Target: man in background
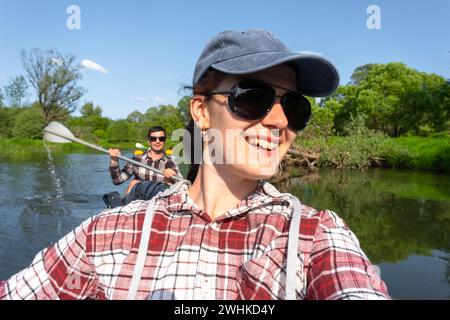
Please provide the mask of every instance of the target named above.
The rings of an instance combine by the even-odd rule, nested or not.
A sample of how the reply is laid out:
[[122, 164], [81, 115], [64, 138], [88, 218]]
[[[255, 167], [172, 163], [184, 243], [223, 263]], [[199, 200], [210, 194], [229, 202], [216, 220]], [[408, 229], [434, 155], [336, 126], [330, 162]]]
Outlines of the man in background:
[[174, 161], [169, 157], [165, 153], [166, 130], [160, 126], [154, 126], [148, 129], [148, 143], [150, 147], [148, 150], [141, 155], [134, 155], [133, 160], [143, 163], [158, 170], [163, 172], [163, 175], [160, 174], [140, 166], [135, 165], [131, 163], [126, 163], [124, 167], [120, 169], [118, 158], [117, 158], [121, 153], [119, 149], [109, 149], [109, 154], [111, 158], [109, 169], [113, 183], [116, 185], [122, 184], [130, 178], [134, 177], [127, 189], [126, 194], [128, 194], [135, 185], [143, 181], [157, 181], [169, 184], [175, 182], [171, 178], [175, 176], [181, 177], [180, 170]]

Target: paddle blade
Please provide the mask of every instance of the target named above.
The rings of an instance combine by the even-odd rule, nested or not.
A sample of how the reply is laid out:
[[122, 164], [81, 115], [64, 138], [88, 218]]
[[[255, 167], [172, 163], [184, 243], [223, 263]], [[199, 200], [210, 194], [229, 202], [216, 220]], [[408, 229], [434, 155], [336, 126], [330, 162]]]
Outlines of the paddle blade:
[[136, 143], [135, 146], [137, 148], [143, 149], [147, 150], [148, 148], [139, 143]]
[[43, 136], [44, 140], [49, 141], [47, 142], [62, 143], [68, 143], [72, 141], [71, 139], [75, 138], [74, 136], [65, 126], [58, 122], [54, 121], [52, 121], [44, 128], [44, 132]]

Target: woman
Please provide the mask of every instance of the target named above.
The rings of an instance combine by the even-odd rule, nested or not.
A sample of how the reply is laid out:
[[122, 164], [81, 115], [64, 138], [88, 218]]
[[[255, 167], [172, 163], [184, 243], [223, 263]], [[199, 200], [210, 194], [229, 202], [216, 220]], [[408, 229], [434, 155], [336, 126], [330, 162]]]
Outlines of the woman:
[[300, 204], [297, 198], [279, 192], [271, 185], [259, 180], [272, 176], [294, 139], [296, 132], [303, 129], [310, 116], [310, 105], [300, 93], [312, 96], [322, 96], [332, 93], [338, 85], [338, 76], [334, 67], [321, 57], [291, 53], [283, 43], [266, 31], [251, 30], [243, 32], [227, 31], [216, 36], [207, 44], [196, 65], [193, 84], [194, 93], [190, 105], [193, 122], [189, 128], [197, 128], [202, 138], [201, 148], [191, 150], [191, 159], [204, 159], [193, 165], [189, 174], [190, 182], [182, 181], [148, 201], [139, 201], [100, 214], [88, 220], [56, 244], [37, 255], [31, 266], [0, 285], [0, 297], [8, 299], [79, 299], [86, 298], [111, 299], [389, 299], [386, 287], [360, 248], [357, 239], [340, 218], [330, 210], [320, 212]]

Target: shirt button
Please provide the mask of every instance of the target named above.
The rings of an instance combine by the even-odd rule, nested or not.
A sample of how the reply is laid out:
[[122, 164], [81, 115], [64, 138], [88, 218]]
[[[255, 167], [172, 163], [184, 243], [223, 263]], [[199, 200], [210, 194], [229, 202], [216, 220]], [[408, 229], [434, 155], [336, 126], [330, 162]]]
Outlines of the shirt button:
[[205, 280], [202, 284], [201, 292], [202, 292], [203, 299], [207, 299], [209, 294], [209, 285], [208, 280]]

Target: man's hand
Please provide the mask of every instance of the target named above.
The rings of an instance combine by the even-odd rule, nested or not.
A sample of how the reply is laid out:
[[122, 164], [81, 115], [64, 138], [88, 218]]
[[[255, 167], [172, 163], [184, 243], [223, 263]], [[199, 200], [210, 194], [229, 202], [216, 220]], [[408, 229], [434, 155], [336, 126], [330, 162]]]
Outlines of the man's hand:
[[119, 149], [115, 149], [109, 148], [108, 151], [111, 158], [111, 163], [113, 163], [113, 164], [117, 163], [118, 159], [117, 157], [121, 155], [121, 153]]
[[173, 169], [169, 168], [165, 169], [163, 173], [165, 178], [168, 179], [175, 175], [176, 175], [176, 173]]

